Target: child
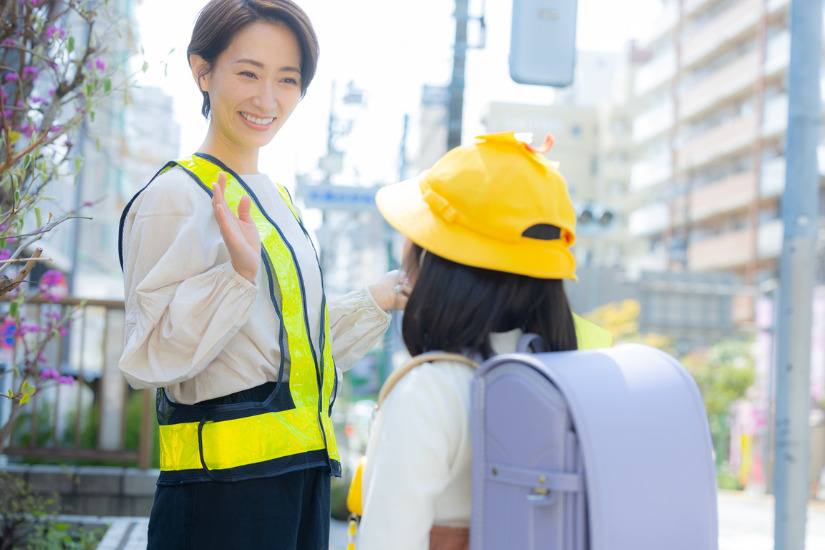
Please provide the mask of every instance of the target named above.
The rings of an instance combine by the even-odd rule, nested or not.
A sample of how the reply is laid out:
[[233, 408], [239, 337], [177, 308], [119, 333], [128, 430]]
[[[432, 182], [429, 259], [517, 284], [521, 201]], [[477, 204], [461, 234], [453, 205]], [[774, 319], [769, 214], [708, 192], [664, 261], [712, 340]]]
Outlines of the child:
[[[376, 200], [381, 213], [393, 227], [408, 237], [402, 260], [412, 289], [403, 318], [402, 335], [409, 353], [414, 356], [433, 351], [454, 352], [479, 362], [497, 353], [514, 352], [520, 335], [532, 332], [540, 337], [547, 351], [578, 350], [576, 326], [563, 287], [562, 278], [575, 279], [575, 259], [569, 250], [575, 239], [575, 213], [562, 174], [543, 155], [553, 143], [550, 135], [538, 151], [509, 133], [480, 136], [477, 143], [453, 149], [420, 177], [380, 189]], [[442, 360], [422, 363], [400, 379], [385, 399], [372, 425], [362, 477], [363, 513], [358, 535], [358, 549], [468, 549], [471, 498], [470, 386], [474, 368], [463, 361]]]

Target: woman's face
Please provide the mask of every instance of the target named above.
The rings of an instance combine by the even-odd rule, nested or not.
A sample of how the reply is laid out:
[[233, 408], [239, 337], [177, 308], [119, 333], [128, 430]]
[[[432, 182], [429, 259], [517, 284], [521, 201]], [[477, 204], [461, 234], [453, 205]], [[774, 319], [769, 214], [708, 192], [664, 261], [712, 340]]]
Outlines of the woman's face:
[[209, 93], [211, 109], [210, 133], [225, 146], [243, 149], [257, 149], [267, 144], [274, 136], [293, 111], [301, 97], [301, 50], [295, 35], [286, 25], [263, 22], [255, 22], [242, 29], [218, 57], [209, 73], [198, 79], [201, 89]]

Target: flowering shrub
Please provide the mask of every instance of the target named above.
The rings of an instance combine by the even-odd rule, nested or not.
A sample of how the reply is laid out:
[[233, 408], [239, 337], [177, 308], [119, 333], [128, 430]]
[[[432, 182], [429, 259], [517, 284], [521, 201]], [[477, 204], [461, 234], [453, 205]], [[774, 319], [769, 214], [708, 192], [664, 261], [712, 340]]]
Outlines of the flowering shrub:
[[59, 216], [43, 210], [45, 186], [50, 182], [71, 181], [79, 172], [81, 159], [72, 153], [74, 133], [85, 120], [93, 121], [95, 110], [104, 97], [126, 88], [128, 77], [116, 87], [111, 82], [119, 70], [107, 57], [100, 45], [105, 42], [95, 23], [113, 20], [103, 16], [108, 0], [4, 0], [0, 9], [0, 180], [0, 299], [8, 304], [0, 318], [2, 322], [0, 345], [14, 347], [14, 358], [11, 365], [0, 364], [0, 376], [13, 376], [15, 387], [1, 396], [12, 400], [11, 417], [0, 428], [0, 453], [21, 408], [44, 383], [71, 384], [73, 379], [45, 361], [44, 348], [50, 342], [65, 336], [74, 311], [57, 307], [42, 319], [25, 320], [21, 306], [34, 295], [56, 303], [61, 297], [62, 273], [48, 270], [36, 286], [26, 279], [36, 262], [46, 260], [33, 245], [62, 222], [77, 216], [84, 203]]

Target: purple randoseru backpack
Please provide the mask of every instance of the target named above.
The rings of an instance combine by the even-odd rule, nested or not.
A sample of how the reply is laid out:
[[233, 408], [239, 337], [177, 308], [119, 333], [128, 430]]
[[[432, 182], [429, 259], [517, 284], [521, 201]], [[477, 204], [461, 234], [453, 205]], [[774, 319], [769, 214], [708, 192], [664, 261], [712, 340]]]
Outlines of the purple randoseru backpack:
[[702, 399], [692, 377], [675, 358], [654, 348], [638, 344], [624, 344], [612, 348], [573, 352], [500, 354], [484, 362], [475, 373], [472, 392], [473, 483], [472, 487], [471, 550], [716, 550], [718, 546], [716, 480], [710, 432]]

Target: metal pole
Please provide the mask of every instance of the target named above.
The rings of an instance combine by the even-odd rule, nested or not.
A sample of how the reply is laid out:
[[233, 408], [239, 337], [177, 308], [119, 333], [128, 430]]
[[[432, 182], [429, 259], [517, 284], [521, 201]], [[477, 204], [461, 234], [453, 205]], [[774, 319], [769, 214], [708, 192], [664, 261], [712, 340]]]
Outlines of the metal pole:
[[818, 0], [792, 0], [790, 22], [791, 49], [788, 82], [788, 122], [786, 134], [786, 182], [782, 205], [784, 232], [781, 258], [778, 308], [776, 320], [777, 337], [775, 447], [774, 483], [775, 487], [775, 550], [803, 550], [805, 546], [805, 529], [809, 484], [809, 428], [810, 396], [809, 392], [814, 244], [816, 236], [819, 178], [816, 151], [819, 139], [821, 38], [822, 1]]
[[469, 0], [455, 0], [456, 8], [455, 12], [456, 26], [454, 52], [454, 61], [451, 84], [449, 88], [450, 94], [448, 109], [448, 130], [447, 149], [449, 150], [460, 145], [463, 120], [466, 54], [467, 46], [467, 28], [468, 24]]

